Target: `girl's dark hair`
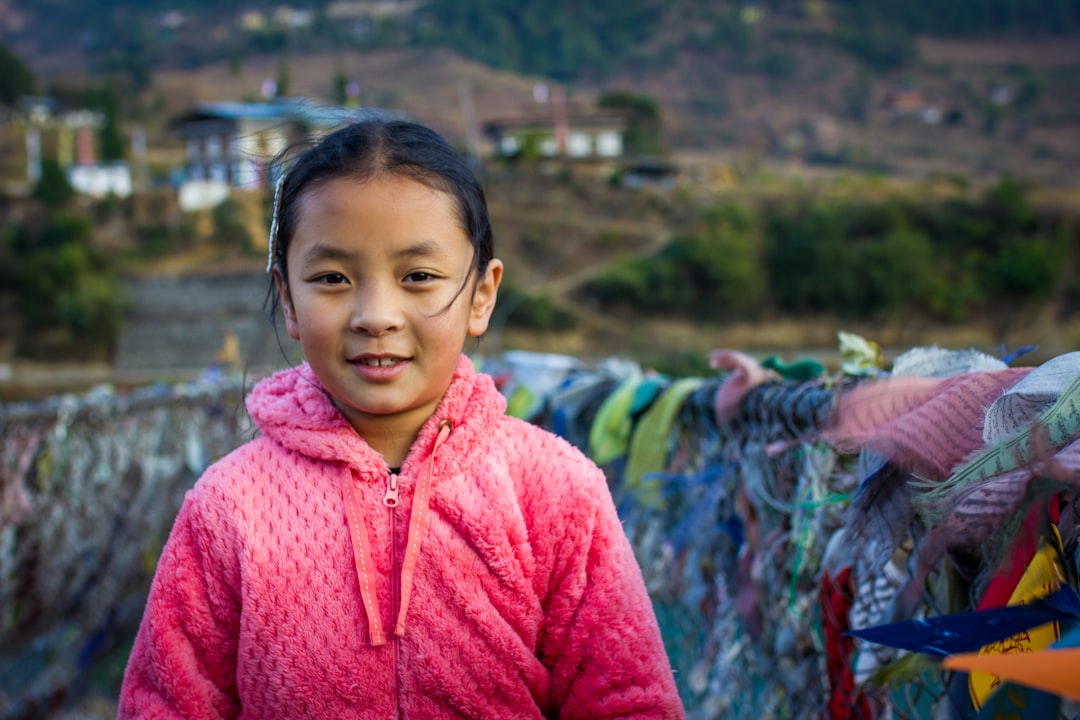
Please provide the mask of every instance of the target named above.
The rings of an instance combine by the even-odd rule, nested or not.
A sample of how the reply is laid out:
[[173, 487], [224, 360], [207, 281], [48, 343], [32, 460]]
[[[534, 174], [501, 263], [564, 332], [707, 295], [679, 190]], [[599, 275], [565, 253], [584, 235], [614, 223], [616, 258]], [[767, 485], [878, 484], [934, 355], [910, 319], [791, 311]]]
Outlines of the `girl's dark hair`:
[[[271, 263], [287, 279], [286, 256], [299, 216], [299, 202], [304, 194], [334, 179], [343, 178], [370, 180], [384, 173], [407, 177], [452, 197], [463, 229], [473, 246], [472, 272], [483, 276], [493, 255], [493, 236], [485, 195], [478, 179], [464, 158], [441, 136], [432, 129], [410, 120], [373, 117], [349, 124], [316, 141], [300, 153], [288, 150], [272, 163], [278, 173], [285, 173], [276, 205]], [[275, 294], [270, 311], [273, 316], [277, 301]]]

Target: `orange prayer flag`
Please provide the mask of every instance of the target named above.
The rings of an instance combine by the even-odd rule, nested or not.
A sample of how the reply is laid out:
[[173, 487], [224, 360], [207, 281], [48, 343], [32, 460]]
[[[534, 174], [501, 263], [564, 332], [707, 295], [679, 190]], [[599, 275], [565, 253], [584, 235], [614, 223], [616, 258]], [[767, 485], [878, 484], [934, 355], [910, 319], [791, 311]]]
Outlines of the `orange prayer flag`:
[[992, 673], [1005, 680], [1080, 701], [1080, 648], [1051, 648], [1028, 653], [998, 654], [960, 653], [947, 658], [942, 662], [946, 669], [969, 672], [978, 671]]

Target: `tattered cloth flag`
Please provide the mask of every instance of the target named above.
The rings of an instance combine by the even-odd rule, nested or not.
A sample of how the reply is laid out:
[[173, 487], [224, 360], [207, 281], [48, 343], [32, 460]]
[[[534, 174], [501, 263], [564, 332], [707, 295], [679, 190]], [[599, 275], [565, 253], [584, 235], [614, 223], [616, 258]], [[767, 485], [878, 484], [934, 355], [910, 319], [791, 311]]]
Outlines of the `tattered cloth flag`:
[[847, 630], [850, 626], [850, 612], [853, 596], [851, 567], [840, 568], [834, 579], [828, 568], [823, 572], [819, 592], [824, 640], [826, 666], [830, 689], [827, 717], [867, 720], [873, 717], [872, 709], [867, 698], [856, 691], [852, 659], [854, 652], [854, 641]]
[[1018, 432], [1009, 435], [996, 445], [971, 454], [946, 480], [917, 480], [912, 483], [918, 491], [913, 500], [930, 527], [930, 532], [923, 542], [913, 573], [894, 600], [889, 619], [897, 621], [911, 618], [922, 597], [923, 587], [930, 571], [950, 548], [981, 546], [987, 557], [1001, 557], [1002, 546], [1020, 527], [1028, 504], [1062, 490], [1074, 492], [1080, 488], [1080, 380], [1079, 373], [1064, 389], [1052, 405]]
[[[1064, 580], [1064, 572], [1060, 561], [1061, 541], [1056, 527], [1051, 527], [1050, 541], [1044, 541], [1028, 565], [1010, 597], [1007, 606], [1023, 605], [1046, 595], [1050, 589], [1058, 588]], [[1036, 626], [996, 642], [992, 642], [980, 649], [979, 654], [988, 655], [1016, 654], [1030, 653], [1045, 648], [1060, 638], [1060, 624], [1055, 621]], [[981, 672], [972, 672], [969, 678], [969, 689], [973, 705], [978, 709], [986, 702], [991, 693], [1001, 685], [1001, 678], [993, 674]]]
[[[1037, 714], [1019, 714], [1014, 717], [1035, 719], [1045, 717], [1043, 710], [1056, 706], [1055, 700], [1036, 691], [1043, 690], [1080, 700], [1062, 689], [1075, 686], [1076, 665], [1068, 666], [1080, 660], [1080, 649], [1073, 655], [1054, 654], [1050, 659], [1043, 657], [1049, 650], [1003, 654], [988, 654], [986, 649], [1009, 638], [1025, 638], [1034, 629], [1049, 624], [1055, 626], [1075, 625], [1080, 619], [1080, 597], [1070, 585], [1063, 585], [1059, 590], [1026, 604], [928, 618], [849, 631], [849, 635], [877, 643], [944, 658], [944, 668], [991, 673], [993, 680], [983, 687], [984, 695], [972, 698], [975, 708], [982, 708], [979, 718], [1001, 717], [1000, 711], [1025, 707]], [[1040, 669], [1031, 675], [1026, 670], [1034, 658]], [[1066, 663], [1049, 672], [1043, 666], [1054, 662]], [[1035, 690], [1014, 687], [1011, 682], [1018, 682]], [[1070, 640], [1075, 637], [1075, 632], [1065, 636]], [[1037, 677], [1039, 682], [1030, 682], [1030, 677]]]
[[994, 401], [987, 410], [984, 419], [983, 436], [986, 446], [997, 445], [1006, 438], [1023, 430], [1057, 401], [1069, 385], [1080, 373], [1080, 352], [1072, 352], [1052, 358], [1033, 370]]
[[986, 655], [977, 653], [958, 654], [946, 659], [943, 664], [946, 669], [961, 671], [980, 671], [994, 674], [1004, 679], [1033, 688], [1053, 693], [1072, 700], [1080, 701], [1080, 684], [1077, 679], [1080, 662], [1080, 647], [1062, 648], [1052, 647], [1031, 653]]
[[987, 645], [1050, 622], [1072, 625], [1080, 620], [1080, 597], [1070, 585], [1063, 585], [1060, 589], [1028, 604], [952, 614], [850, 630], [847, 634], [867, 641], [942, 658], [960, 653], [973, 653]]
[[[1060, 640], [1048, 649], [1022, 655], [1004, 655], [992, 656], [970, 653], [958, 654], [946, 659], [943, 664], [946, 669], [961, 671], [985, 671], [994, 673], [1003, 679], [1075, 700], [1080, 700], [1080, 683], [1076, 682], [1077, 669], [1080, 665], [1080, 625], [1061, 636]], [[993, 699], [984, 708], [984, 712], [992, 707]], [[1000, 691], [993, 696], [1001, 695]]]
[[1005, 391], [1025, 376], [1030, 369], [1008, 369], [997, 371], [972, 372], [941, 379], [914, 377], [896, 377], [866, 381], [840, 395], [828, 427], [822, 433], [822, 438], [842, 452], [853, 452], [867, 448], [887, 458], [895, 465], [928, 480], [941, 481], [948, 477], [956, 465], [983, 446], [982, 427], [986, 408]]

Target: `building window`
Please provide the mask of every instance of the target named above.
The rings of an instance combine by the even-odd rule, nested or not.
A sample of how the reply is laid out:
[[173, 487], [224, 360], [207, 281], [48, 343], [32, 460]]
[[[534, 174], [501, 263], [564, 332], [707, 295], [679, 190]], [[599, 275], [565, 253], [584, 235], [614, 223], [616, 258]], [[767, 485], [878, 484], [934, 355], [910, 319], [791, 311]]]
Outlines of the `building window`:
[[541, 155], [545, 157], [554, 157], [557, 153], [557, 148], [555, 138], [551, 136], [546, 136], [540, 141], [539, 148]]
[[206, 158], [210, 160], [215, 160], [221, 157], [222, 153], [221, 138], [211, 136], [206, 138]]
[[597, 150], [597, 154], [604, 157], [619, 157], [622, 153], [622, 137], [618, 132], [610, 131], [598, 133], [596, 142]]
[[194, 163], [199, 159], [200, 151], [198, 138], [189, 138], [187, 141], [187, 157], [189, 162]]
[[517, 137], [507, 135], [500, 138], [499, 145], [500, 153], [505, 156], [514, 156], [520, 149], [520, 143]]
[[243, 159], [236, 166], [234, 183], [236, 186], [254, 188], [258, 186], [259, 178], [258, 166], [251, 159]]
[[588, 157], [591, 153], [591, 141], [589, 135], [583, 132], [570, 132], [567, 143], [567, 150], [570, 157], [579, 158]]

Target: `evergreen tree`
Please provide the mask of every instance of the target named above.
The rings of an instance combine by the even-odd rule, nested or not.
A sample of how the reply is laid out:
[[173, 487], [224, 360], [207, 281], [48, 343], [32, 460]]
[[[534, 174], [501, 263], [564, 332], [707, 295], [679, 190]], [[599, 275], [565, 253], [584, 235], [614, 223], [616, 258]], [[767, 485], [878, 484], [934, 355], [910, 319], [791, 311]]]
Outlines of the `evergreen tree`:
[[289, 94], [290, 76], [288, 61], [288, 57], [283, 54], [279, 61], [276, 78], [276, 97], [285, 97]]
[[75, 190], [71, 187], [63, 170], [55, 157], [47, 157], [42, 159], [41, 170], [41, 176], [33, 190], [33, 196], [47, 206], [51, 208], [59, 208], [67, 205], [75, 195]]
[[663, 153], [661, 137], [661, 123], [659, 105], [653, 97], [622, 90], [603, 93], [598, 100], [598, 106], [605, 109], [619, 110], [628, 114], [629, 122], [624, 141], [626, 153], [636, 155], [659, 155]]
[[118, 91], [114, 85], [105, 85], [100, 87], [88, 89], [85, 94], [85, 101], [88, 106], [100, 112], [103, 117], [103, 123], [98, 132], [98, 141], [101, 159], [106, 162], [111, 162], [123, 160], [126, 154], [126, 144], [121, 131], [120, 120], [121, 111]]
[[0, 105], [11, 105], [21, 96], [34, 94], [36, 82], [33, 74], [27, 65], [18, 57], [4, 47], [0, 45]]
[[348, 101], [348, 79], [344, 72], [339, 66], [336, 70], [333, 81], [334, 93], [334, 98], [336, 103], [341, 106], [345, 106]]

